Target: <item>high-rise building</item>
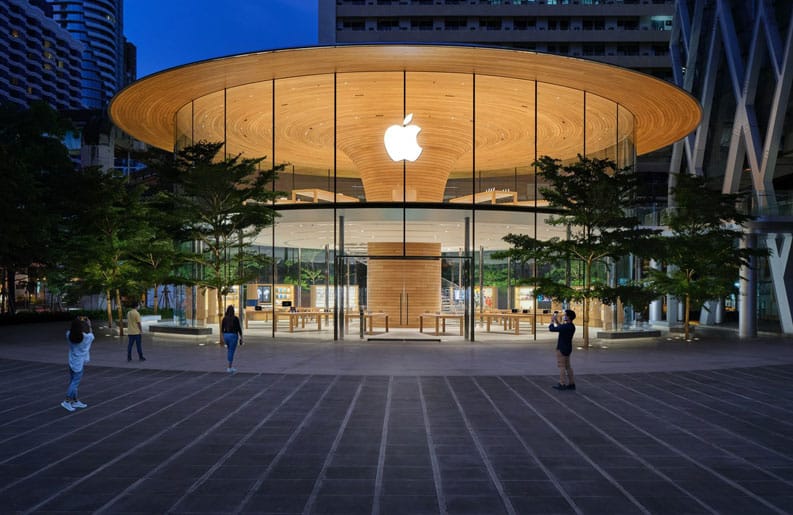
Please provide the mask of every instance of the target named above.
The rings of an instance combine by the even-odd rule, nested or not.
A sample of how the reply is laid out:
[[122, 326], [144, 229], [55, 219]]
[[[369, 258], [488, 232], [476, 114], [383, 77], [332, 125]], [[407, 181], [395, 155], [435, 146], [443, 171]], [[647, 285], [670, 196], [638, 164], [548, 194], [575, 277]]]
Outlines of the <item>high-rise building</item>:
[[710, 178], [726, 192], [747, 194], [751, 202], [750, 208], [758, 219], [753, 223], [750, 243], [768, 246], [772, 251], [767, 263], [759, 263], [758, 269], [746, 271], [740, 299], [750, 305], [738, 307], [738, 312], [747, 317], [742, 326], [751, 330], [757, 321], [777, 320], [784, 333], [793, 334], [793, 261], [791, 253], [793, 238], [793, 108], [791, 92], [793, 88], [793, 3], [786, 0], [748, 1], [744, 0], [706, 1], [677, 0], [671, 51], [674, 63], [675, 82], [698, 98], [703, 108], [703, 121], [695, 132], [675, 146], [673, 167]]
[[319, 0], [319, 40], [320, 44], [386, 42], [466, 43], [518, 48], [590, 59], [642, 71], [664, 79], [672, 80], [669, 46], [674, 5], [674, 0]]
[[124, 54], [135, 49], [126, 42], [123, 33], [123, 0], [46, 0], [52, 8], [54, 20], [83, 43], [82, 62], [82, 100], [84, 107], [92, 109], [104, 109], [115, 93], [134, 78], [134, 70], [126, 69], [126, 64], [135, 60]]
[[32, 2], [25, 0], [6, 0], [4, 9], [0, 9], [0, 101], [26, 106], [33, 100], [43, 100], [55, 108], [63, 110], [80, 108], [80, 62], [83, 45], [68, 32], [51, 20], [48, 14], [48, 6], [44, 1]]

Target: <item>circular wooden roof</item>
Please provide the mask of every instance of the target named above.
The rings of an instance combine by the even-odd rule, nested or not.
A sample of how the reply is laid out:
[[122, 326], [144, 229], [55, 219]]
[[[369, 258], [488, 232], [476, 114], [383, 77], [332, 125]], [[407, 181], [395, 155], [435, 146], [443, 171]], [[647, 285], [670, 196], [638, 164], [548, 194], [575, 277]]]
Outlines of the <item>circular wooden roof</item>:
[[[518, 50], [463, 46], [377, 44], [304, 48], [258, 52], [210, 60], [166, 70], [137, 81], [117, 94], [108, 109], [115, 124], [135, 138], [168, 151], [174, 148], [176, 112], [191, 101], [237, 87], [265, 92], [273, 80], [288, 80], [288, 102], [276, 107], [284, 111], [285, 126], [276, 128], [279, 162], [288, 162], [290, 152], [300, 156], [305, 167], [327, 168], [326, 152], [333, 149], [333, 73], [338, 74], [337, 89], [345, 76], [354, 82], [366, 82], [366, 95], [347, 91], [348, 100], [338, 98], [336, 118], [366, 120], [359, 129], [348, 127], [336, 143], [346, 155], [345, 145], [355, 145], [381, 130], [372, 130], [373, 119], [385, 126], [402, 121], [379, 113], [387, 103], [389, 112], [402, 109], [402, 93], [394, 100], [394, 83], [401, 89], [401, 73], [410, 73], [412, 102], [431, 110], [422, 123], [425, 149], [437, 145], [447, 162], [471, 152], [470, 129], [461, 130], [452, 123], [470, 124], [475, 113], [477, 121], [476, 150], [477, 168], [512, 166], [516, 151], [526, 163], [526, 137], [536, 138], [544, 143], [540, 153], [566, 159], [580, 152], [586, 124], [588, 149], [612, 145], [616, 127], [615, 103], [634, 114], [637, 154], [644, 154], [676, 142], [694, 130], [701, 118], [701, 108], [694, 98], [672, 84], [638, 72], [586, 60]], [[204, 139], [236, 141], [239, 148], [228, 150], [256, 156], [265, 155], [254, 145], [244, 146], [252, 127], [246, 116], [259, 117], [262, 131], [269, 131], [270, 119], [260, 113], [273, 107], [258, 94], [238, 95], [225, 116], [222, 108], [206, 108], [202, 122], [221, 137]], [[528, 120], [533, 120], [534, 101], [519, 81], [536, 81], [554, 96], [538, 109], [536, 134]], [[587, 124], [580, 123], [583, 91], [587, 92]], [[476, 74], [476, 113], [472, 112], [471, 81]], [[428, 119], [442, 120], [432, 141]], [[454, 162], [437, 163], [454, 174]], [[377, 80], [390, 71], [398, 80]], [[436, 78], [445, 84], [440, 88], [434, 86]], [[480, 147], [489, 147], [491, 152], [480, 152]]]

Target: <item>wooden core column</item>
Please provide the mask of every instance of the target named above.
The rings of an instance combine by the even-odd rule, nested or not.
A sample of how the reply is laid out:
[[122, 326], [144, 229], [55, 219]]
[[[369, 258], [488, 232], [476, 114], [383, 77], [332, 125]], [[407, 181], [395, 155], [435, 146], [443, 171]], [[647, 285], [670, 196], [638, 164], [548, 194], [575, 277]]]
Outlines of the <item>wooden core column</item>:
[[370, 256], [395, 256], [395, 259], [369, 259], [367, 271], [367, 309], [371, 311], [383, 311], [389, 314], [389, 322], [392, 327], [419, 327], [419, 315], [427, 312], [434, 313], [441, 310], [441, 243], [405, 243], [405, 254], [411, 256], [434, 257], [438, 259], [399, 259], [403, 252], [403, 244], [399, 242], [368, 243], [368, 252]]

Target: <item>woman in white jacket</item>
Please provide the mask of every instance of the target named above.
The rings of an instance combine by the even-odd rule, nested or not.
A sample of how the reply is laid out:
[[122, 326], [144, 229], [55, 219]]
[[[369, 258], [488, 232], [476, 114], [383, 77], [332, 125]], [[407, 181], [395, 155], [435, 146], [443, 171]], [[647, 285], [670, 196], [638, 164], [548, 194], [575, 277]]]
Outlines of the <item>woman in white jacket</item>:
[[91, 345], [94, 340], [94, 335], [92, 332], [90, 320], [86, 317], [79, 317], [73, 320], [70, 330], [65, 333], [69, 342], [69, 352], [68, 359], [70, 375], [70, 381], [65, 400], [61, 404], [62, 407], [71, 412], [78, 408], [84, 408], [88, 405], [79, 400], [78, 393], [78, 388], [83, 375], [84, 364], [90, 362], [90, 349]]

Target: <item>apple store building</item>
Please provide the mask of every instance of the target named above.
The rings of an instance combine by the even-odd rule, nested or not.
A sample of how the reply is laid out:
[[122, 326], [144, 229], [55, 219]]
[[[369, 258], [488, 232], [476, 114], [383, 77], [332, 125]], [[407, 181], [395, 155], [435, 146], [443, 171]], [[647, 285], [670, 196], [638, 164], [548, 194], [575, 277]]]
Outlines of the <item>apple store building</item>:
[[[118, 93], [110, 107], [111, 118], [123, 131], [153, 146], [177, 151], [199, 141], [223, 142], [223, 154], [265, 158], [262, 167], [284, 166], [272, 184], [278, 218], [248, 244], [270, 259], [257, 278], [233, 289], [225, 301], [242, 309], [247, 327], [266, 335], [337, 340], [367, 338], [482, 340], [529, 334], [556, 303], [537, 295], [524, 279], [532, 274], [527, 265], [493, 257], [509, 247], [502, 238], [510, 232], [539, 238], [564, 237], [566, 229], [545, 223], [551, 210], [542, 197], [534, 162], [543, 155], [570, 162], [581, 156], [613, 159], [620, 167], [633, 165], [637, 156], [670, 145], [690, 133], [700, 121], [701, 109], [694, 99], [670, 83], [633, 71], [585, 60], [526, 51], [472, 46], [376, 44], [301, 48], [250, 53], [189, 64], [145, 77]], [[175, 306], [177, 324], [200, 325], [216, 323], [214, 297], [187, 287], [176, 287]], [[605, 317], [591, 313], [592, 326]]]

